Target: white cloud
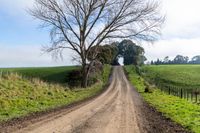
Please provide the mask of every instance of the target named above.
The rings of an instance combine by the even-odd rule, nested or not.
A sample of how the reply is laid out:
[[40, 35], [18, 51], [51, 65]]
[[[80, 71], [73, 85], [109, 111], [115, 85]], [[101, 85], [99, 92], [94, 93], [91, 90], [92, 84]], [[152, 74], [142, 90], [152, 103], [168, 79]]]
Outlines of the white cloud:
[[13, 20], [19, 25], [25, 25], [29, 24], [30, 25], [34, 25], [38, 24], [38, 21], [35, 21], [31, 15], [30, 15], [28, 10], [31, 9], [34, 4], [34, 0], [0, 0], [0, 13], [1, 11], [0, 17], [0, 21], [4, 23], [9, 20]]
[[166, 14], [166, 22], [163, 31], [164, 38], [168, 38], [166, 39], [173, 38], [178, 38], [176, 37], [183, 38], [191, 38], [200, 36], [200, 32], [198, 30], [200, 27], [200, 15], [197, 14], [200, 12], [199, 4], [200, 6], [200, 1], [198, 0], [163, 0], [163, 10]]
[[[41, 66], [55, 66], [72, 65], [77, 64], [76, 62], [72, 62], [71, 57], [74, 55], [72, 51], [68, 50], [64, 50], [63, 60], [58, 60], [56, 61], [51, 58], [51, 55], [47, 54], [41, 54], [41, 46], [37, 44], [40, 44], [44, 42], [40, 41], [30, 42], [29, 45], [25, 42], [21, 41], [22, 43], [21, 45], [2, 43], [0, 41], [0, 67], [20, 67]], [[27, 28], [32, 26], [36, 28], [36, 25], [38, 25], [38, 21], [33, 21], [33, 18], [28, 14], [27, 10], [33, 6], [34, 0], [0, 0], [0, 12], [1, 10], [4, 16], [0, 16], [0, 19], [2, 23], [6, 23], [6, 21], [11, 20], [13, 20], [13, 24], [15, 25], [26, 26]], [[31, 28], [29, 32], [34, 32]], [[12, 19], [3, 19], [8, 17]], [[46, 42], [45, 37], [44, 41], [45, 43]], [[37, 45], [32, 45], [35, 43]], [[40, 40], [42, 39], [37, 39]], [[26, 44], [28, 45], [23, 45]]]
[[17, 15], [21, 15], [20, 13], [24, 12], [27, 8], [29, 8], [33, 5], [34, 1], [35, 0], [1, 0], [0, 3], [0, 5], [1, 9], [2, 9], [7, 12], [13, 14]]
[[143, 45], [145, 49], [148, 60], [157, 60], [155, 59], [159, 58], [163, 59], [166, 56], [170, 56], [172, 60], [177, 54], [179, 54], [191, 57], [195, 55], [200, 55], [200, 30], [199, 32], [200, 26], [200, 15], [197, 14], [200, 12], [199, 4], [200, 6], [200, 1], [198, 0], [163, 0], [163, 11], [166, 15], [166, 21], [164, 25], [163, 32], [162, 40], [159, 41], [152, 45], [145, 44]]
[[65, 50], [64, 52], [64, 56], [63, 61], [61, 60], [56, 60], [58, 61], [53, 60], [49, 54], [41, 54], [41, 46], [33, 45], [28, 45], [12, 46], [8, 46], [1, 44], [0, 45], [0, 50], [1, 48], [0, 57], [0, 67], [21, 67], [40, 66], [54, 66], [73, 65], [77, 63], [73, 62], [72, 62], [70, 57], [72, 57], [73, 53], [69, 50]]
[[149, 61], [152, 60], [156, 60], [157, 58], [162, 59], [167, 56], [169, 56], [172, 60], [176, 55], [181, 54], [179, 55], [189, 56], [191, 58], [196, 55], [200, 55], [200, 38], [196, 38], [198, 39], [182, 39], [164, 40], [160, 41], [155, 43], [156, 44], [148, 45], [143, 45], [143, 48], [144, 46], [146, 52], [145, 56], [147, 57]]

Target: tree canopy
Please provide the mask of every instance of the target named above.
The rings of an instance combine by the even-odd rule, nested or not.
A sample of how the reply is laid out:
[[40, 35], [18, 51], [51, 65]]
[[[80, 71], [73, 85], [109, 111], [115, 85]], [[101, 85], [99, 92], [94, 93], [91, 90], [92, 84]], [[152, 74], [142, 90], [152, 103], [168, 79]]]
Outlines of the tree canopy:
[[190, 62], [192, 64], [200, 64], [200, 55], [196, 55], [198, 56], [194, 56]]
[[144, 62], [146, 59], [145, 55], [144, 57], [144, 52], [145, 52], [143, 48], [142, 47], [137, 45], [130, 40], [123, 40], [123, 41], [119, 43], [115, 43], [115, 44], [118, 49], [118, 56], [116, 56], [117, 59], [115, 60], [118, 60], [118, 58], [123, 57], [124, 59], [124, 65], [129, 65], [133, 64], [136, 65], [140, 65], [144, 64]]
[[[114, 42], [109, 45], [97, 46], [92, 47], [90, 51], [91, 53], [96, 52], [97, 52], [97, 56], [96, 60], [100, 61], [103, 64], [109, 64], [116, 65], [120, 65], [118, 61], [120, 57], [123, 57], [124, 59], [124, 65], [132, 65], [130, 64], [138, 65], [142, 65], [146, 59], [146, 58], [144, 55], [144, 49], [140, 46], [137, 45], [130, 40], [124, 40], [119, 43], [120, 42]], [[90, 61], [91, 60], [90, 55], [92, 55], [93, 54], [89, 54], [88, 60]]]
[[89, 61], [92, 60], [92, 54], [93, 52], [97, 52], [97, 55], [96, 60], [100, 61], [102, 64], [112, 64], [112, 63], [116, 57], [118, 52], [118, 48], [113, 45], [104, 45], [102, 46], [95, 46], [91, 48], [88, 58]]

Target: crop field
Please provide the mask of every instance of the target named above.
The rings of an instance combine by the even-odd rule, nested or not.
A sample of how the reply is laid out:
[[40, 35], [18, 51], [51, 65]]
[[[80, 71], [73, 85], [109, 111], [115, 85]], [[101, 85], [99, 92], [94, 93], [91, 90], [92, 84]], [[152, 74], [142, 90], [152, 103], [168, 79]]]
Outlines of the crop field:
[[[0, 123], [11, 119], [20, 117], [25, 116], [31, 113], [43, 111], [62, 106], [65, 106], [71, 103], [85, 99], [94, 95], [101, 91], [104, 84], [106, 83], [110, 73], [111, 67], [107, 65], [104, 68], [103, 74], [100, 77], [101, 82], [99, 82], [85, 89], [79, 88], [70, 89], [66, 86], [60, 83], [64, 83], [64, 78], [67, 73], [68, 72], [75, 69], [79, 69], [79, 67], [66, 67], [44, 68], [21, 68], [5, 69], [1, 69], [2, 73], [3, 73], [0, 77]], [[51, 82], [44, 82], [49, 81]]]
[[78, 66], [70, 66], [64, 67], [64, 66], [62, 67], [39, 67], [33, 68], [35, 67], [29, 68], [0, 68], [0, 74], [3, 75], [1, 74], [13, 73], [17, 73], [22, 76], [28, 78], [38, 78], [44, 81], [54, 83], [66, 83], [66, 81], [67, 73], [73, 70], [80, 69], [80, 67]]

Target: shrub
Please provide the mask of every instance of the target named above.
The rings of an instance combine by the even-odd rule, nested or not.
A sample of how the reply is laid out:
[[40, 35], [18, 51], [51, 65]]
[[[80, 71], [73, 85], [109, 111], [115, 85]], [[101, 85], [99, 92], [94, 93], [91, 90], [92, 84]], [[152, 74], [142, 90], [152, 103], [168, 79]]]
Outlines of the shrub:
[[145, 87], [145, 91], [143, 92], [148, 93], [152, 93], [153, 92], [153, 88], [149, 83], [145, 82], [144, 83]]
[[69, 71], [67, 78], [67, 82], [70, 88], [71, 87], [77, 87], [81, 86], [82, 75], [81, 70], [74, 70], [70, 72]]

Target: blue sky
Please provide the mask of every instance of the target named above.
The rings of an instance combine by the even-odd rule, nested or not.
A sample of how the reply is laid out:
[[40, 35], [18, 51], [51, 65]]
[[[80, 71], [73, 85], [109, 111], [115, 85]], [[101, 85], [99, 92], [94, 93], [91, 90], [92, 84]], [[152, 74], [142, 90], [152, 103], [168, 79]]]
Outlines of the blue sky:
[[[35, 20], [27, 13], [27, 9], [32, 7], [34, 0], [0, 0], [0, 67], [11, 67], [44, 66], [67, 65], [73, 65], [71, 58], [73, 54], [70, 50], [66, 50], [64, 54], [64, 61], [60, 60], [56, 61], [52, 59], [50, 55], [41, 53], [41, 46], [49, 44], [49, 37], [48, 30], [42, 29], [39, 28], [39, 21]], [[191, 57], [195, 55], [200, 55], [200, 15], [197, 15], [200, 11], [199, 7], [200, 3], [198, 0], [162, 0], [163, 9], [162, 10], [165, 15], [166, 13], [166, 22], [163, 28], [161, 40], [153, 44], [141, 44], [145, 49], [147, 58], [150, 60], [156, 60], [158, 57], [163, 58], [168, 55], [172, 58], [177, 54], [182, 54]]]
[[34, 66], [32, 67], [39, 66], [72, 65], [75, 63], [71, 61], [71, 58], [72, 52], [68, 50], [65, 51], [64, 58], [63, 60], [56, 60], [56, 61], [52, 59], [51, 55], [45, 54], [42, 53], [41, 49], [43, 45], [47, 45], [50, 43], [48, 29], [43, 29], [39, 28], [39, 21], [35, 20], [32, 16], [30, 16], [27, 10], [29, 7], [30, 9], [33, 4], [33, 0], [1, 0], [0, 3], [0, 67], [27, 67]]
[[24, 18], [20, 18], [23, 16], [15, 17], [17, 16], [13, 16], [5, 12], [4, 14], [0, 8], [0, 23], [1, 21], [0, 28], [0, 42], [2, 43], [14, 45], [31, 44], [38, 43], [36, 42], [46, 43], [48, 40], [48, 33], [38, 28], [37, 24], [32, 22], [31, 19], [27, 20], [21, 20]]
[[13, 0], [2, 0], [0, 2], [0, 42], [3, 43], [15, 45], [20, 45], [29, 43], [30, 44], [31, 44], [39, 42], [45, 43], [48, 39], [48, 35], [45, 31], [38, 28], [38, 26], [39, 22], [33, 19], [28, 13], [27, 9], [30, 8], [30, 5], [28, 5], [33, 3], [31, 2], [29, 3], [24, 0], [14, 0], [16, 2], [13, 2]]

